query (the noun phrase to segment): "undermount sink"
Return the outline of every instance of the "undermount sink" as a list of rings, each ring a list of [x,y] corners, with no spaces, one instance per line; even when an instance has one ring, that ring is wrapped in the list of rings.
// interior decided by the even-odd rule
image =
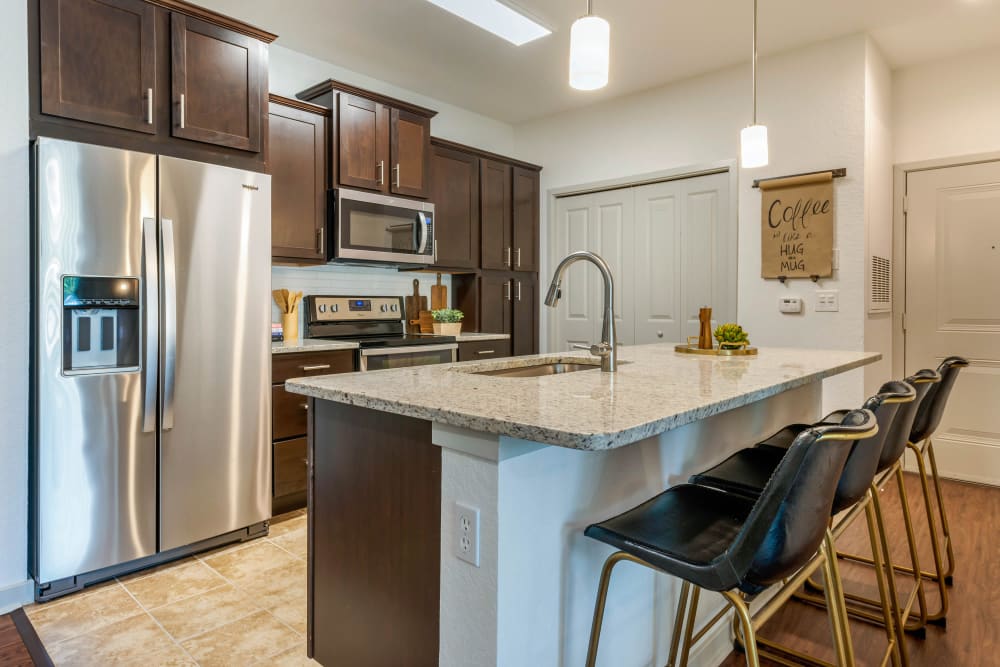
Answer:
[[[518,378],[550,376],[580,371],[600,369],[600,361],[596,363],[585,363],[551,362],[533,365],[474,372],[474,374],[502,377],[513,377]]]

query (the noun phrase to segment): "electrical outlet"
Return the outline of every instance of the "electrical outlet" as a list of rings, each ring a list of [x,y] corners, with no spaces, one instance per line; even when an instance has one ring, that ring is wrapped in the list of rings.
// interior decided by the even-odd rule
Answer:
[[[454,547],[456,556],[476,567],[480,566],[479,538],[480,534],[480,510],[461,503],[455,502],[455,527],[456,531]]]
[[[839,312],[839,290],[825,290],[816,292],[817,301],[816,308],[817,312]]]

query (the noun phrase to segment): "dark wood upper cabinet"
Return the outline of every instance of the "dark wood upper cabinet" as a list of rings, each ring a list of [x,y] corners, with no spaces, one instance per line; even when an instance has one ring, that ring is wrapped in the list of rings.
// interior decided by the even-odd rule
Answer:
[[[513,218],[512,225],[513,269],[519,271],[537,271],[539,267],[539,233],[540,175],[537,170],[514,166],[513,171]]]
[[[272,256],[277,259],[323,263],[327,258],[325,238],[326,214],[326,193],[328,185],[327,142],[329,111],[321,107],[272,95],[269,107],[268,171],[271,175],[271,202]]]
[[[480,244],[479,199],[480,195],[479,178],[479,158],[468,153],[440,146],[432,146],[430,161],[430,199],[435,204],[434,221],[436,244],[436,266],[452,268],[477,268],[479,264]]]
[[[430,144],[430,117],[403,110],[393,108],[391,112],[390,129],[390,148],[392,168],[391,192],[395,194],[424,198],[428,195]]]
[[[341,185],[387,192],[390,166],[389,145],[389,109],[379,102],[349,94],[340,94],[339,99],[339,181]]]
[[[503,270],[511,268],[513,258],[511,220],[512,222],[511,188],[512,167],[508,164],[488,159],[480,159],[481,241],[481,265],[482,269]]]
[[[155,7],[140,0],[39,0],[41,113],[151,134],[155,133],[154,98],[156,88]]]
[[[176,137],[253,152],[261,152],[263,136],[263,110],[266,103],[267,80],[265,46],[249,36],[174,11],[171,15],[172,134]]]

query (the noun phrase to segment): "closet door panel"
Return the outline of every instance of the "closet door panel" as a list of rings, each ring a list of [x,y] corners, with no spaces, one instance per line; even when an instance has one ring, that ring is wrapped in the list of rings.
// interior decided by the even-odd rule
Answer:
[[[683,342],[682,335],[680,304],[682,303],[680,225],[681,209],[676,182],[668,182],[636,188],[635,246],[636,298],[635,316],[636,328],[636,344],[671,342]]]

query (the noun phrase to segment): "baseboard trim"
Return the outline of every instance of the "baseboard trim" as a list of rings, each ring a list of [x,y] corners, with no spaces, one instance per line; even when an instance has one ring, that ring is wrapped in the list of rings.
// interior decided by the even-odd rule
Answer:
[[[28,579],[17,583],[0,589],[0,614],[7,613],[32,602],[34,591],[32,580]]]

